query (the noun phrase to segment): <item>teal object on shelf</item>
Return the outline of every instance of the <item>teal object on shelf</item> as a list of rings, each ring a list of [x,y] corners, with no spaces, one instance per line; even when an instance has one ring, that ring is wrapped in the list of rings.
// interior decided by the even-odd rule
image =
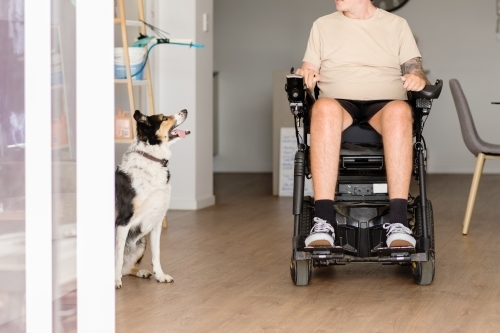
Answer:
[[[148,43],[156,37],[148,37],[150,36],[143,38],[139,39],[132,44],[131,47],[145,47]]]

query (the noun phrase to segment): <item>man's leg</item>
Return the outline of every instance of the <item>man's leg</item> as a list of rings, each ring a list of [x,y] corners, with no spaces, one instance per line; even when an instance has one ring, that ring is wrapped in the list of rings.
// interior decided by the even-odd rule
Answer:
[[[311,148],[310,152],[311,166],[315,203],[315,227],[312,233],[306,240],[306,246],[333,245],[328,239],[331,239],[325,234],[334,232],[326,221],[333,223],[334,214],[333,203],[337,179],[339,158],[342,131],[350,125],[353,120],[349,113],[335,100],[330,98],[320,98],[314,105],[312,111],[310,135],[311,137]]]
[[[311,141],[310,157],[315,200],[333,200],[337,178],[341,138],[342,131],[352,124],[353,120],[349,113],[334,99],[326,98],[320,98],[313,106],[312,112],[310,133]]]
[[[415,245],[414,240],[411,236],[403,236],[410,230],[403,229],[408,227],[407,216],[406,218],[407,202],[412,170],[412,161],[413,141],[412,126],[413,120],[411,107],[404,101],[392,101],[385,106],[369,120],[369,124],[383,137],[385,159],[388,183],[388,187],[390,202],[390,209],[389,222],[392,224],[386,228],[389,229],[388,235],[397,233],[402,234],[388,239],[388,246],[404,246]],[[402,224],[401,228],[398,224]]]

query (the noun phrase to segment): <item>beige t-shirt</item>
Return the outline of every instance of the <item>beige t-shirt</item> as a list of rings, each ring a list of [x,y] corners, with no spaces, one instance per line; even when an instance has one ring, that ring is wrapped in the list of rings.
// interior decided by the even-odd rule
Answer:
[[[358,100],[377,100],[384,99],[407,100],[406,91],[403,87],[401,68],[402,64],[413,58],[421,56],[412,33],[405,19],[378,8],[374,15],[368,19],[361,20],[348,18],[340,11],[322,17],[314,22],[303,61],[310,63],[320,68],[321,80],[318,84],[320,91],[320,97],[325,97]]]

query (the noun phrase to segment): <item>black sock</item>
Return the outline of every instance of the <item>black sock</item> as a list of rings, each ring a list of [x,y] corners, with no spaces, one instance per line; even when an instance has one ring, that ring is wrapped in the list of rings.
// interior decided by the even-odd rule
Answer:
[[[407,227],[409,227],[407,217],[407,200],[405,199],[391,199],[390,202],[389,223],[393,224],[394,223],[400,223]]]
[[[315,203],[315,217],[328,221],[330,224],[334,225],[335,221],[334,201],[332,200],[325,199],[321,200],[316,200]]]

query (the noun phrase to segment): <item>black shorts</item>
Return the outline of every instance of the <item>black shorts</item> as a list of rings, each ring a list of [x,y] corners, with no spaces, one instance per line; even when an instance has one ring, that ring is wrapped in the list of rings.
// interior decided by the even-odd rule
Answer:
[[[371,100],[365,101],[355,100],[337,99],[340,105],[350,114],[353,119],[353,124],[359,124],[366,123],[379,111],[387,104],[393,100]]]

